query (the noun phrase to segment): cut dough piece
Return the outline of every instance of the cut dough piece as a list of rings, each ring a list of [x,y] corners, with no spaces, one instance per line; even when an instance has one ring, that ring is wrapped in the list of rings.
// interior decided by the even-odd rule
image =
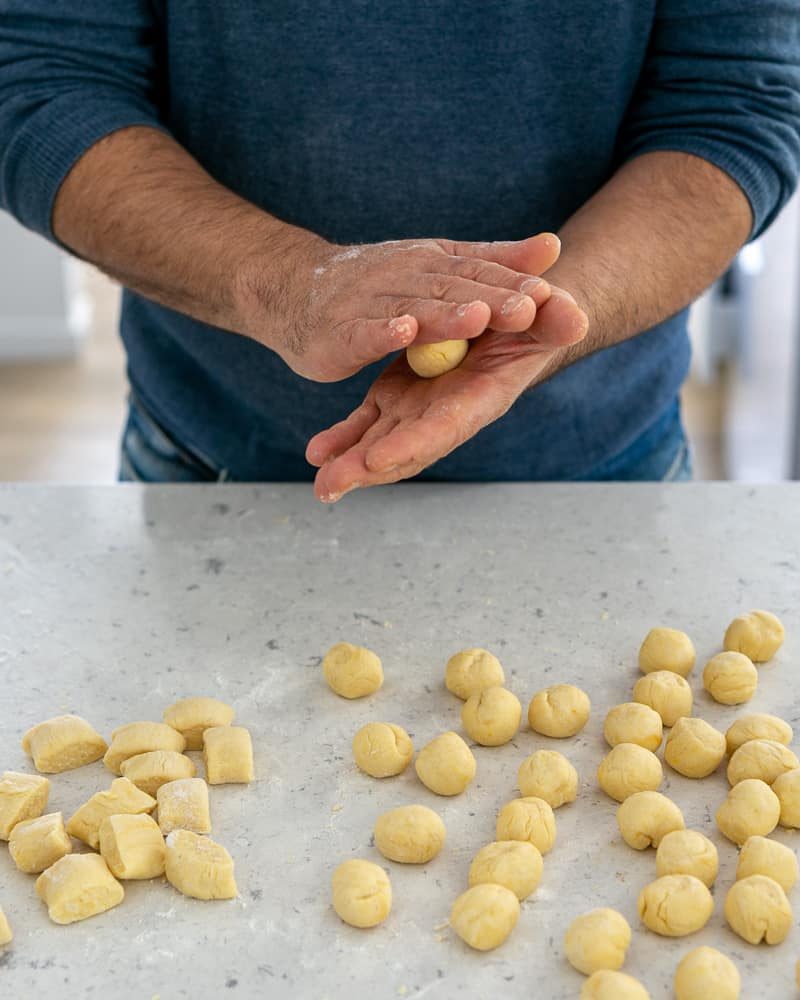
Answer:
[[[445,841],[446,832],[443,821],[433,810],[421,805],[410,805],[396,808],[384,813],[377,819],[374,830],[375,845],[387,859],[408,864],[423,864],[433,859],[440,851]]]
[[[109,815],[149,813],[156,807],[156,799],[142,791],[126,778],[119,778],[112,781],[110,788],[94,794],[68,820],[66,826],[67,833],[81,840],[94,850],[99,850],[99,830],[103,820]]]
[[[549,852],[555,843],[557,833],[555,817],[551,807],[544,799],[532,796],[512,800],[502,807],[498,815],[496,825],[496,837],[498,841],[513,840],[530,842],[543,855]]]
[[[778,717],[764,713],[753,713],[740,717],[726,731],[727,754],[731,755],[743,744],[752,740],[761,739],[772,740],[789,746],[793,739],[793,731],[791,726],[786,722]]]
[[[719,863],[717,848],[708,838],[701,833],[693,830],[676,830],[665,835],[659,844],[656,855],[656,869],[658,877],[674,874],[693,875],[710,888],[718,875]]]
[[[639,791],[656,791],[661,784],[663,779],[663,771],[661,763],[654,753],[636,744],[630,743],[620,743],[613,747],[600,764],[597,774],[599,786],[608,795],[620,803]]]
[[[251,783],[254,778],[253,752],[250,732],[245,727],[224,726],[205,729],[204,733],[203,754],[206,771],[206,780],[212,785],[227,783]]]
[[[616,814],[619,828],[625,842],[630,846],[638,850],[643,850],[649,847],[658,847],[661,841],[669,832],[685,829],[683,816],[678,806],[663,794],[655,791],[643,791],[632,794],[621,803]]]
[[[13,933],[9,923],[1,907],[0,910],[0,947],[9,944],[13,939]]]
[[[503,669],[498,659],[489,651],[479,648],[470,648],[454,654],[446,664],[445,683],[447,689],[461,699],[466,700],[472,695],[490,687],[503,685],[505,680]]]
[[[209,805],[208,787],[205,781],[199,778],[187,778],[166,783],[159,788],[157,793],[158,813],[158,825],[162,834],[167,835],[174,830],[182,829],[201,834],[210,832],[211,828]]]
[[[384,869],[372,862],[360,859],[351,859],[340,864],[332,875],[332,902],[335,912],[345,923],[358,928],[372,928],[385,920],[391,910],[392,894],[390,880]]]
[[[194,777],[196,773],[195,763],[188,757],[175,751],[157,750],[139,754],[124,761],[120,766],[121,774],[130,780],[140,789],[150,795],[154,796],[162,784],[182,778]]]
[[[734,963],[726,956],[717,950],[707,946],[701,946],[687,953],[681,960],[677,967],[674,984],[676,1000],[739,1000],[741,985],[740,975]]]
[[[534,892],[540,882],[543,869],[542,855],[534,845],[526,841],[497,841],[486,845],[478,851],[473,860],[469,871],[468,880],[469,887],[488,883],[501,885],[515,893],[518,899],[522,901]]]
[[[159,826],[151,816],[146,814],[123,814],[107,817],[100,826],[100,851],[112,874],[118,879],[135,880],[157,878],[165,873],[165,844]]]
[[[363,647],[358,647],[346,642],[340,642],[330,648],[323,659],[322,666],[324,676],[330,688],[339,696],[349,699],[357,699],[374,693],[382,686],[384,677],[380,658],[372,651]]]
[[[145,721],[130,723],[116,729],[112,732],[112,741],[103,759],[107,768],[116,774],[120,774],[120,765],[127,759],[146,752],[157,750],[165,750],[181,752],[185,749],[185,738],[171,727],[163,723]]]
[[[0,840],[9,840],[12,831],[19,822],[40,816],[46,807],[49,795],[50,785],[49,779],[36,775],[10,771],[5,771],[0,782]]]
[[[235,711],[231,706],[215,698],[202,696],[196,696],[180,700],[167,708],[163,715],[164,722],[182,734],[186,741],[186,750],[201,750],[203,745],[203,733],[207,728],[230,725],[234,721]]]
[[[767,784],[758,779],[745,779],[731,788],[726,799],[718,809],[716,815],[716,822],[722,834],[739,846],[743,845],[749,837],[756,835],[767,836],[777,825],[780,815],[780,803],[778,797]]]
[[[528,718],[531,729],[542,735],[554,738],[566,738],[576,735],[585,725],[589,718],[591,707],[590,700],[584,691],[572,684],[557,684],[544,689],[536,693],[529,704]]]
[[[604,907],[592,910],[575,918],[567,929],[564,940],[564,948],[567,959],[576,970],[587,976],[600,969],[619,970],[624,963],[627,951],[631,941],[631,929],[624,917],[614,909]]]
[[[406,349],[406,355],[409,366],[419,376],[426,379],[438,377],[458,367],[467,355],[469,344],[467,340],[449,340],[441,342],[425,344],[413,344]]]
[[[467,890],[456,899],[451,910],[450,924],[453,929],[470,947],[482,951],[494,949],[505,941],[517,923],[520,911],[519,902],[515,893],[499,884],[479,884]]]
[[[640,918],[648,929],[663,936],[682,937],[702,929],[710,918],[713,911],[713,899],[707,886],[696,877],[689,875],[667,875],[659,878],[645,887],[639,895],[637,906]]]
[[[743,653],[753,661],[758,663],[767,661],[773,657],[784,641],[785,631],[781,621],[772,613],[760,609],[735,618],[726,630],[723,645],[725,650]]]
[[[642,673],[647,674],[655,671],[668,670],[686,677],[694,667],[696,660],[696,653],[690,637],[684,632],[670,628],[659,627],[651,630],[645,638],[639,652],[639,666]]]
[[[97,731],[83,718],[73,715],[62,715],[45,721],[29,729],[22,738],[22,749],[32,757],[37,770],[47,773],[58,773],[85,765],[102,757],[107,749],[107,744]]]
[[[500,746],[510,741],[516,734],[519,728],[522,710],[520,702],[514,694],[501,686],[494,686],[483,690],[470,696],[462,706],[461,719],[467,734],[476,742],[484,746]]]
[[[730,651],[718,654],[709,660],[703,671],[703,686],[718,703],[729,705],[735,705],[745,703],[753,697],[758,685],[758,672],[752,661],[742,653]]]
[[[415,763],[416,772],[421,781],[432,791],[443,796],[454,796],[464,791],[474,778],[476,771],[476,762],[474,756],[465,742],[457,733],[451,731],[441,734],[432,740],[418,753]]]
[[[664,759],[677,772],[687,777],[696,779],[706,777],[715,771],[725,755],[726,743],[724,735],[702,719],[694,717],[684,717],[677,720],[672,728],[665,744]]]
[[[62,857],[72,852],[72,843],[65,829],[62,814],[57,812],[45,815],[16,824],[9,837],[9,851],[18,869],[29,874],[38,874],[48,868]]]
[[[63,857],[39,876],[36,882],[36,892],[47,906],[50,919],[57,924],[68,924],[94,916],[118,905],[124,899],[124,889],[111,873],[102,857],[96,854],[70,854]]]
[[[371,776],[378,778],[394,776],[405,770],[413,756],[413,744],[408,734],[402,727],[391,723],[371,722],[359,729],[353,739],[352,746],[354,760],[360,769]]]
[[[657,670],[638,678],[633,689],[633,700],[648,706],[660,715],[664,726],[672,727],[679,718],[692,715],[693,698],[691,688],[683,676],[671,670]]]
[[[187,830],[174,830],[166,839],[166,858],[165,871],[168,881],[184,895],[203,900],[234,898],[237,894],[233,860],[225,848],[208,837],[199,835]]]
[[[551,750],[538,750],[524,760],[518,770],[518,786],[523,797],[537,797],[545,800],[554,809],[573,801],[577,798],[578,776],[572,764],[559,752]]]
[[[800,767],[783,773],[776,778],[771,787],[779,800],[780,806],[780,815],[779,822],[781,826],[795,829],[800,828]]]
[[[584,982],[580,995],[580,1000],[650,1000],[650,996],[646,989],[634,978],[622,972],[610,970],[599,970],[594,973]]]
[[[765,875],[755,874],[735,882],[728,892],[724,904],[725,919],[733,931],[750,944],[759,944],[762,940],[771,945],[778,944],[784,940],[792,927],[793,919],[792,909],[784,891],[775,880]]]
[[[794,851],[789,847],[777,841],[756,835],[747,839],[740,852],[736,872],[736,879],[740,880],[754,874],[766,875],[773,879],[788,893],[798,880],[798,862]]]
[[[616,706],[608,711],[604,724],[604,738],[611,748],[621,743],[633,743],[641,746],[650,751],[655,751],[661,744],[663,732],[663,724],[659,714],[647,706],[638,702],[628,702]]]
[[[748,778],[758,778],[770,786],[782,774],[800,767],[800,761],[790,749],[777,741],[762,739],[748,741],[738,748],[731,756],[727,770],[728,781],[733,786]]]

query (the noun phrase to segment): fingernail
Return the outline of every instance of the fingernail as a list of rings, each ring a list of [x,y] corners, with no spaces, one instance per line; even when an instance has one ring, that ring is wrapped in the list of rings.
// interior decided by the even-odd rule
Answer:
[[[474,300],[472,302],[460,305],[457,309],[456,312],[458,316],[462,317],[472,308],[477,305],[482,304],[480,300]]]
[[[515,295],[506,300],[501,309],[501,315],[507,315],[512,314],[520,310],[521,308],[530,303],[529,297],[524,295]]]
[[[562,247],[560,239],[556,234],[552,233],[544,233],[543,236],[545,245],[549,246],[554,245],[558,248]]]
[[[522,294],[527,294],[539,288],[543,284],[543,280],[539,277],[534,276],[524,280],[519,289]]]
[[[389,323],[389,327],[393,332],[395,340],[402,340],[406,339],[413,334],[413,327],[407,318],[403,317],[393,318]]]

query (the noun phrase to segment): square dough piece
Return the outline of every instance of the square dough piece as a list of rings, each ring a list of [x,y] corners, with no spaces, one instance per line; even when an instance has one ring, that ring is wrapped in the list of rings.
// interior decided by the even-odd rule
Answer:
[[[209,728],[204,732],[204,747],[203,752],[206,769],[206,778],[209,784],[236,783],[250,783],[254,777],[252,741],[248,730],[243,727],[226,726]]]
[[[125,880],[157,878],[165,873],[165,844],[159,826],[149,814],[123,814],[106,817],[100,827],[100,851],[111,872],[116,878]]]
[[[203,696],[184,698],[168,707],[163,714],[164,722],[180,732],[186,738],[186,748],[192,750],[202,750],[204,732],[207,728],[230,725],[235,717],[235,711],[231,706],[217,699]]]
[[[158,825],[165,836],[175,830],[188,830],[198,834],[208,833],[211,829],[208,789],[206,782],[199,778],[186,778],[166,783],[159,788],[157,793],[158,813]]]
[[[49,779],[36,775],[10,771],[5,771],[0,782],[0,840],[8,840],[15,825],[22,821],[40,816],[45,810],[49,796],[50,784]]]
[[[72,842],[66,831],[61,812],[55,812],[18,823],[12,831],[9,840],[9,851],[18,869],[29,874],[38,874],[51,866],[62,857],[72,852]]]
[[[102,856],[95,854],[72,854],[64,857],[40,875],[36,882],[36,892],[47,905],[50,919],[59,924],[67,924],[88,918],[118,905],[124,897],[124,888],[111,874]]]
[[[22,748],[33,758],[35,769],[47,773],[58,773],[85,765],[101,758],[107,750],[107,744],[100,734],[83,718],[73,715],[62,715],[45,721],[29,729],[22,738]]]
[[[69,834],[85,842],[94,850],[99,850],[99,829],[106,816],[121,814],[151,813],[156,805],[156,800],[139,789],[125,777],[113,780],[109,789],[96,793],[72,815],[65,826]]]
[[[166,877],[171,884],[185,895],[202,900],[234,898],[237,894],[233,861],[226,849],[209,838],[184,830],[177,830],[169,834],[166,840]]]

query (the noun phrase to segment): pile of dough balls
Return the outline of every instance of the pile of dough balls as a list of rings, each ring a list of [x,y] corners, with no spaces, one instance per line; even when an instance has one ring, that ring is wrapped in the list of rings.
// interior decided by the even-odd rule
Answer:
[[[8,841],[10,856],[20,871],[39,876],[34,886],[54,923],[65,924],[83,920],[117,906],[124,898],[123,881],[164,877],[183,894],[200,899],[228,899],[237,895],[233,861],[226,849],[206,836],[211,830],[208,785],[251,782],[254,776],[252,743],[248,729],[233,725],[234,708],[212,697],[189,697],[166,708],[163,722],[142,721],[127,724],[113,730],[109,744],[86,719],[73,715],[58,716],[37,724],[25,733],[21,744],[40,774],[6,771],[0,780],[0,839]],[[58,774],[100,760],[115,777],[107,788],[94,794],[65,821],[61,812],[46,812],[52,782],[42,774]],[[202,750],[206,778],[197,778],[197,764],[185,752]],[[0,914],[0,945],[11,940],[11,930],[5,917]],[[94,853],[73,853],[73,838],[81,841]]]

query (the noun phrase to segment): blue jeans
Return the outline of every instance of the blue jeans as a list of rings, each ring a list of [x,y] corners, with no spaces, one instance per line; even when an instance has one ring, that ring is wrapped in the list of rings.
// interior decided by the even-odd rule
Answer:
[[[136,396],[131,395],[128,418],[122,437],[119,480],[123,482],[231,482],[227,469],[218,467],[206,456],[175,441],[150,415]],[[681,421],[678,401],[646,432],[622,453],[581,477],[583,481],[663,481],[670,482],[689,481],[692,477],[691,456]],[[309,481],[314,474],[309,466]]]

